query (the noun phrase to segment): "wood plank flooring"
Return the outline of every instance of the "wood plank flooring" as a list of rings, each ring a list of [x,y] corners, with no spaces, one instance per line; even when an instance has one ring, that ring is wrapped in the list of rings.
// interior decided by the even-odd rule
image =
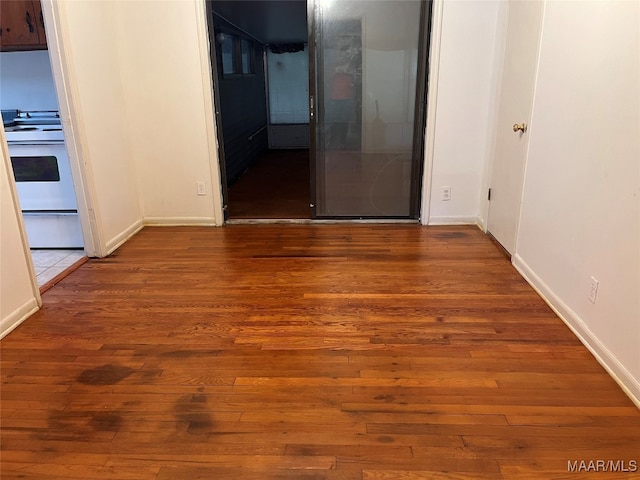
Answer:
[[[44,308],[1,341],[1,479],[243,479],[308,479],[353,480],[594,478],[595,472],[568,472],[568,462],[611,460],[629,470],[640,458],[640,412],[577,339],[532,290],[487,237],[474,227],[421,227],[414,225],[240,225],[219,228],[146,228],[108,258],[90,260],[43,295]],[[638,471],[601,474],[605,478],[638,479]]]
[[[311,214],[310,205],[310,178],[309,149],[304,150],[270,150],[258,159],[234,184],[229,187],[228,196],[229,219],[309,219]]]

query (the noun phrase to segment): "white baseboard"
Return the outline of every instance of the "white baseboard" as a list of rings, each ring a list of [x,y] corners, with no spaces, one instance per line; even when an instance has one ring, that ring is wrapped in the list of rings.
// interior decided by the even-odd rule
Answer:
[[[428,225],[438,226],[449,225],[478,225],[479,221],[478,217],[464,216],[431,216],[428,221]]]
[[[131,225],[118,235],[106,243],[107,255],[112,253],[123,244],[130,238],[142,229],[144,225],[142,220],[138,220]]]
[[[39,310],[39,308],[36,298],[31,298],[24,304],[4,318],[0,322],[0,339],[8,334],[34,313]]]
[[[144,217],[143,222],[144,226],[216,226],[217,224],[215,218],[211,217]]]
[[[595,357],[597,360],[636,405],[640,408],[640,383],[599,339],[589,328],[587,324],[546,285],[544,281],[539,277],[535,273],[519,255],[515,254],[512,258],[513,264],[518,271],[552,309],[564,322]]]
[[[112,253],[134,235],[140,231],[145,226],[216,226],[215,219],[210,217],[146,217],[136,221],[121,233],[107,243],[107,255]]]

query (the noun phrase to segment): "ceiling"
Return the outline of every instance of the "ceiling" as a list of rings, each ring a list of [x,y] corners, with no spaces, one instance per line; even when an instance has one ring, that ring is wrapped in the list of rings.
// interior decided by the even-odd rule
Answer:
[[[212,0],[213,12],[230,22],[265,44],[307,42],[307,0]]]

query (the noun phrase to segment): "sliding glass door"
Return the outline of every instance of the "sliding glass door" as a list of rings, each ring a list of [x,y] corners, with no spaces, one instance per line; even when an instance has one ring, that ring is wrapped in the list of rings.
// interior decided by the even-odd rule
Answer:
[[[419,0],[315,0],[310,16],[311,87],[310,97],[313,210],[315,218],[417,218],[420,190],[424,117],[426,47],[427,3]]]

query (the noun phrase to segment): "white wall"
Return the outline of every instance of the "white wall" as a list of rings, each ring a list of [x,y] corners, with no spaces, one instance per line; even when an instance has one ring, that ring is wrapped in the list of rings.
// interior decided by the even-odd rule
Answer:
[[[18,324],[38,309],[38,299],[32,279],[32,268],[23,243],[23,233],[20,227],[19,209],[17,203],[17,197],[13,195],[10,179],[12,172],[4,136],[0,134],[0,276],[1,280],[0,285],[0,337],[4,336]]]
[[[103,106],[109,111],[100,123],[111,125],[96,133],[89,118],[84,119],[88,137],[106,133],[118,139],[107,151],[118,150],[117,160],[110,164],[91,158],[96,169],[94,176],[101,192],[100,208],[119,213],[113,218],[105,211],[106,236],[113,235],[138,216],[148,223],[214,223],[220,199],[217,159],[210,159],[211,127],[205,128],[209,119],[202,75],[202,46],[198,42],[197,30],[206,26],[197,13],[202,0],[153,2],[126,2],[95,0],[91,2],[64,2],[71,31],[71,45],[78,76],[84,87],[79,96],[88,115],[96,119]],[[431,222],[476,222],[479,214],[482,177],[489,148],[488,142],[494,96],[496,31],[500,1],[445,1],[434,160]],[[134,170],[138,173],[137,183],[126,181],[116,198],[110,198],[102,187],[112,182],[115,173],[125,180]],[[439,196],[442,185],[452,186],[452,201],[441,202]],[[207,197],[196,196],[196,181],[207,183]],[[107,140],[103,137],[89,142],[97,156],[104,151],[97,146]],[[134,212],[136,195],[139,199],[139,212]],[[134,158],[134,162],[128,163],[124,158]]]
[[[93,184],[87,187],[94,191],[96,221],[100,228],[107,251],[111,251],[130,234],[141,226],[141,212],[136,168],[132,153],[131,136],[118,54],[118,17],[115,12],[116,2],[98,0],[94,1],[70,1],[58,2],[61,21],[61,39],[68,63],[68,73],[74,89],[78,130],[75,135],[82,148],[83,160],[92,173]]]
[[[23,52],[0,52],[0,108],[5,109],[36,110],[58,110],[58,105],[48,53],[47,51],[27,51]]]
[[[481,192],[486,163],[489,156],[495,110],[497,72],[501,59],[497,53],[502,33],[500,19],[502,6],[500,1],[465,1],[445,1],[443,7],[442,29],[439,72],[437,80],[437,103],[432,173],[432,188],[430,202],[429,223],[476,223],[479,217]],[[442,186],[450,186],[452,194],[450,201],[441,201],[441,190]]]
[[[549,300],[614,374],[618,376],[635,396],[640,399],[640,77],[639,2],[563,2],[549,1],[544,16],[539,72],[530,131],[530,146],[524,186],[523,204],[517,241],[515,263],[527,277]],[[592,275],[600,282],[596,304],[587,299]]]
[[[160,2],[113,2],[118,20],[116,31],[126,116],[124,127],[128,130],[133,155],[139,174],[139,188],[144,219],[148,223],[216,223],[212,182],[219,182],[216,171],[212,173],[211,164],[217,165],[217,159],[209,159],[209,135],[207,121],[213,126],[213,114],[207,110],[207,94],[211,95],[211,84],[203,84],[201,61],[201,46],[198,39],[198,28],[207,28],[203,18],[198,18],[198,1],[173,0]],[[197,196],[196,182],[206,182],[207,196]]]

